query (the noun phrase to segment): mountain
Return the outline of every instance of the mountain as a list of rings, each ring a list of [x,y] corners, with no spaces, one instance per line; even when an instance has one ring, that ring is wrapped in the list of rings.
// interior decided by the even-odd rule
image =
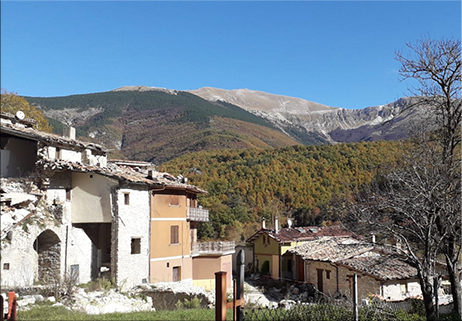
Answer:
[[[333,107],[301,99],[245,89],[229,90],[207,87],[190,91],[180,91],[162,88],[139,86],[125,86],[112,91],[59,97],[25,97],[29,103],[43,110],[58,134],[62,131],[62,124],[76,126],[78,138],[101,144],[111,150],[110,157],[150,161],[158,164],[193,151],[222,149],[275,148],[291,146],[296,144],[313,145],[365,141],[394,140],[405,138],[413,120],[423,118],[422,113],[406,107],[413,103],[413,98],[404,98],[387,105],[355,110]]]
[[[63,124],[75,126],[80,139],[101,143],[112,151],[110,156],[149,161],[159,163],[192,151],[235,148],[276,148],[294,145],[298,143],[268,121],[241,108],[226,102],[210,102],[188,92],[149,87],[123,87],[112,91],[59,97],[24,97],[30,104],[42,109],[58,132]]]
[[[354,110],[328,106],[298,98],[277,95],[245,89],[229,90],[207,87],[189,91],[211,102],[222,101],[229,102],[265,119],[272,123],[282,131],[302,143],[309,143],[298,133],[308,133],[312,137],[316,137],[321,141],[332,143],[341,142],[375,141],[380,140],[394,140],[406,137],[410,120],[424,116],[415,110],[407,110],[406,107],[413,103],[413,98],[402,98],[390,104]]]

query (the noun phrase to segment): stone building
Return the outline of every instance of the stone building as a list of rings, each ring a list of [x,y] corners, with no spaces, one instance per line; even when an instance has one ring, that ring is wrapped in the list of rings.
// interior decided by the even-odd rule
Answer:
[[[189,282],[206,287],[213,287],[214,271],[227,270],[231,276],[231,255],[234,251],[234,242],[212,242],[202,243],[197,241],[197,222],[208,221],[208,211],[197,204],[197,195],[206,192],[190,184],[183,178],[176,178],[168,174],[157,172],[151,163],[107,159],[107,151],[99,145],[76,140],[74,128],[67,128],[65,137],[35,130],[33,121],[1,113],[1,143],[0,147],[1,163],[1,285],[5,287],[29,286],[38,283],[46,284],[65,276],[72,276],[79,283],[85,283],[100,277],[111,278],[119,288],[127,288],[138,284],[177,281]]]
[[[416,269],[400,259],[396,251],[351,237],[338,237],[324,236],[306,242],[288,250],[282,257],[283,274],[285,278],[313,284],[319,291],[332,296],[342,295],[348,297],[352,297],[353,291],[353,277],[355,273],[358,277],[358,297],[363,300],[374,294],[390,300],[400,300],[421,295],[421,291]]]

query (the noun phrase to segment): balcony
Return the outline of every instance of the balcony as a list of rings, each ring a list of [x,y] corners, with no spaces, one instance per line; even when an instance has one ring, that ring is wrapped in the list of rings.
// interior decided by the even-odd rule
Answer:
[[[206,256],[210,255],[217,256],[232,254],[235,252],[235,241],[219,241],[217,242],[198,242],[192,243],[191,256]]]
[[[202,222],[208,222],[209,220],[209,211],[200,207],[199,208],[193,207],[189,207],[189,209],[187,215],[187,219],[191,221]]]

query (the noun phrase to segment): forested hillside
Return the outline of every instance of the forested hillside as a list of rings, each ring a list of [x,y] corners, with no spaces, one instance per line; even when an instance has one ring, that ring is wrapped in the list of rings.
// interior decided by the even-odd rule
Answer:
[[[148,90],[150,91],[116,91],[60,97],[25,97],[28,102],[43,111],[59,134],[62,130],[62,123],[76,127],[79,138],[102,144],[111,151],[111,157],[148,161],[159,163],[193,151],[227,148],[262,148],[290,146],[297,143],[269,122],[234,105],[220,102],[211,103],[195,95],[186,92],[176,91]]]
[[[327,210],[333,196],[347,194],[356,186],[370,182],[377,169],[384,164],[395,161],[401,147],[399,142],[381,142],[314,146],[294,146],[277,149],[229,150],[192,153],[175,159],[161,165],[159,169],[176,175],[181,174],[188,177],[191,183],[207,190],[209,194],[201,198],[200,203],[210,210],[210,223],[203,223],[199,231],[202,238],[225,238],[241,241],[255,232],[262,217],[270,221],[273,215],[279,215],[283,224],[288,215],[294,217],[298,225],[329,223],[329,220],[335,220]]]

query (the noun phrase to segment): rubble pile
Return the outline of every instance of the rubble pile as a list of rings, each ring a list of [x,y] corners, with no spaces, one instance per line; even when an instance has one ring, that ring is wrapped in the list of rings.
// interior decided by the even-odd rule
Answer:
[[[18,224],[28,218],[30,215],[35,214],[37,219],[41,217],[46,211],[41,201],[42,195],[36,185],[29,180],[19,179],[11,179],[1,178],[0,192],[1,200],[1,207],[0,234],[2,239],[8,237],[8,233]]]

